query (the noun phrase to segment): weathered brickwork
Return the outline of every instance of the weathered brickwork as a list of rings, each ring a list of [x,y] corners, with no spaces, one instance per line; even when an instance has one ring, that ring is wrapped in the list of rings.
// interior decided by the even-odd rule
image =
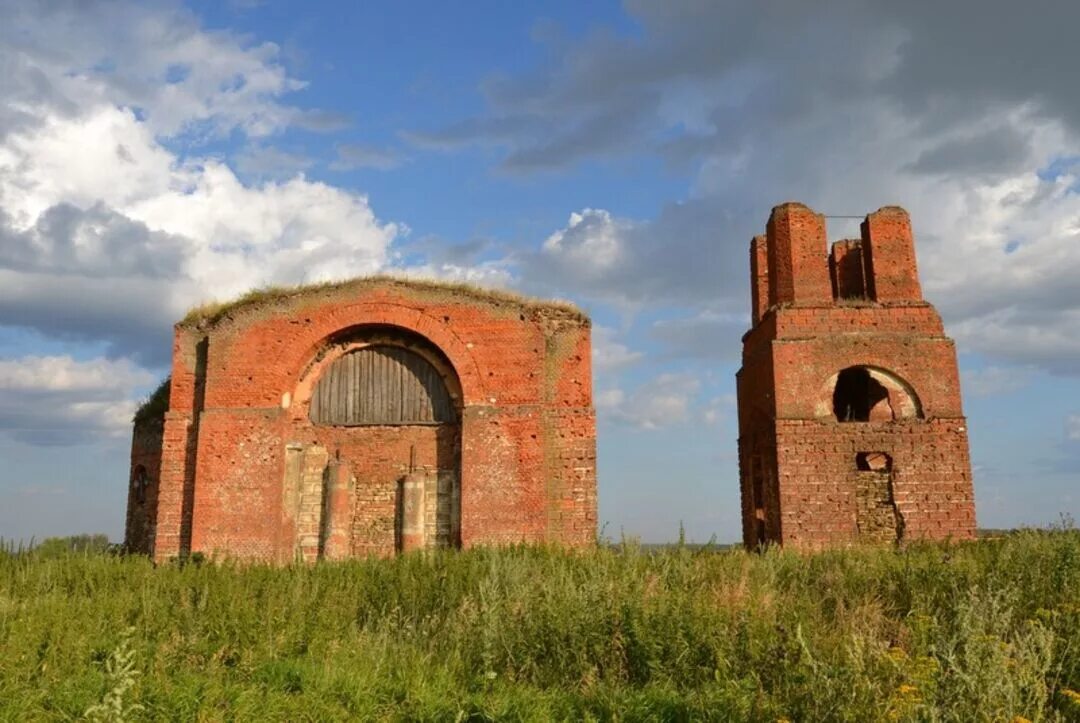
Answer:
[[[136,500],[134,483],[129,494],[128,544],[161,560],[191,552],[280,562],[388,554],[407,549],[535,542],[584,545],[596,536],[595,416],[591,399],[590,323],[574,308],[439,284],[385,279],[366,279],[257,298],[184,320],[176,326],[167,412],[136,425],[131,466],[149,469],[146,496]],[[453,401],[453,418],[371,424],[314,423],[308,413],[321,376],[355,368],[334,364],[345,355],[388,346],[407,351],[420,367],[431,366]],[[354,384],[389,414],[400,414],[413,403],[391,399],[390,387],[367,387],[359,380],[335,380],[334,390]],[[320,404],[341,404],[341,414],[357,414],[353,399],[320,399]],[[391,383],[408,371],[389,371]],[[414,380],[414,393],[429,382]]]
[[[743,365],[737,375],[740,471],[744,543],[751,548],[770,542],[809,548],[862,541],[967,538],[975,534],[973,490],[965,419],[962,412],[956,353],[935,309],[921,297],[909,216],[901,208],[887,207],[865,217],[860,239],[838,241],[827,249],[825,218],[800,203],[788,203],[774,208],[765,233],[751,241],[752,329],[744,336]]]
[[[162,439],[162,425],[160,420],[139,421],[135,427],[133,435],[129,484],[129,493],[126,513],[125,544],[131,549],[147,549],[154,535],[156,521],[158,480],[160,476]]]

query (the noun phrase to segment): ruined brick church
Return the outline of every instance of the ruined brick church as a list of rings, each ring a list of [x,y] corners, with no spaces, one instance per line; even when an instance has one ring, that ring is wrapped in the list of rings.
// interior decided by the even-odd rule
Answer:
[[[591,393],[590,321],[573,306],[444,284],[376,278],[276,292],[258,292],[224,307],[197,310],[176,326],[171,378],[135,418],[126,535],[127,546],[163,560],[196,552],[242,559],[283,562],[392,554],[398,551],[520,542],[592,543],[596,535],[595,422]]]
[[[595,414],[592,402],[589,320],[573,306],[447,284],[378,278],[252,294],[228,305],[197,310],[176,325],[171,377],[135,417],[125,544],[161,560],[193,553],[282,562],[393,554],[401,551],[521,542],[587,545],[596,540]],[[737,375],[740,479],[744,544],[751,549],[771,542],[808,548],[840,544],[971,537],[976,533],[972,481],[955,348],[934,308],[922,298],[907,212],[891,206],[865,216],[859,239],[837,241],[827,253],[825,218],[799,203],[774,207],[764,234],[751,243],[752,328],[744,335],[742,366]]]
[[[773,209],[764,234],[751,242],[752,327],[743,338],[742,366],[737,375],[740,472],[744,545],[753,548],[769,542],[811,548],[866,540],[965,539],[975,535],[974,501],[966,422],[962,411],[956,352],[935,309],[921,297],[910,219],[903,209],[888,206],[864,217],[860,238],[835,242],[827,256],[825,218],[800,203],[787,203]]]

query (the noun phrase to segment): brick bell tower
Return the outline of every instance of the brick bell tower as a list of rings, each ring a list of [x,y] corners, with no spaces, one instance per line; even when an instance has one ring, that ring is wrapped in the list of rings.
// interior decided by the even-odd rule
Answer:
[[[742,367],[737,374],[740,476],[744,544],[752,548],[769,542],[811,548],[864,541],[895,542],[915,539],[972,538],[976,528],[966,422],[963,416],[955,348],[933,306],[922,299],[909,216],[901,207],[886,207],[868,215],[861,225],[861,238],[834,242],[828,255],[825,218],[802,204],[788,202],[773,209],[764,234],[751,242],[752,327],[743,337]]]

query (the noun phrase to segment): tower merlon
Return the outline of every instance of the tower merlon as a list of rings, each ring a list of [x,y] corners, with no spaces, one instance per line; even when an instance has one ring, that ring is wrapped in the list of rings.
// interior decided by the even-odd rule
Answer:
[[[786,304],[829,304],[832,300],[832,287],[825,258],[827,248],[825,218],[802,203],[788,202],[773,208],[767,224],[769,305]]]
[[[897,206],[887,206],[867,215],[861,226],[864,261],[867,288],[870,298],[879,302],[922,300],[921,287],[919,283],[911,222],[907,211]]]

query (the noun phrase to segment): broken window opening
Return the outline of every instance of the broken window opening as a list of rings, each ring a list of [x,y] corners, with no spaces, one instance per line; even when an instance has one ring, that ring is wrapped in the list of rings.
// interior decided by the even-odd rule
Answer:
[[[855,492],[855,517],[859,536],[863,539],[884,542],[898,542],[903,538],[904,523],[894,497],[894,476],[891,456],[884,452],[857,452],[855,459],[857,471],[853,477]]]
[[[861,452],[856,455],[856,467],[858,471],[890,472],[892,469],[892,458],[887,454],[883,452]]]
[[[836,419],[841,422],[889,421],[895,417],[890,403],[888,390],[872,376],[866,367],[852,367],[842,371],[838,376],[833,396],[833,406]]]

